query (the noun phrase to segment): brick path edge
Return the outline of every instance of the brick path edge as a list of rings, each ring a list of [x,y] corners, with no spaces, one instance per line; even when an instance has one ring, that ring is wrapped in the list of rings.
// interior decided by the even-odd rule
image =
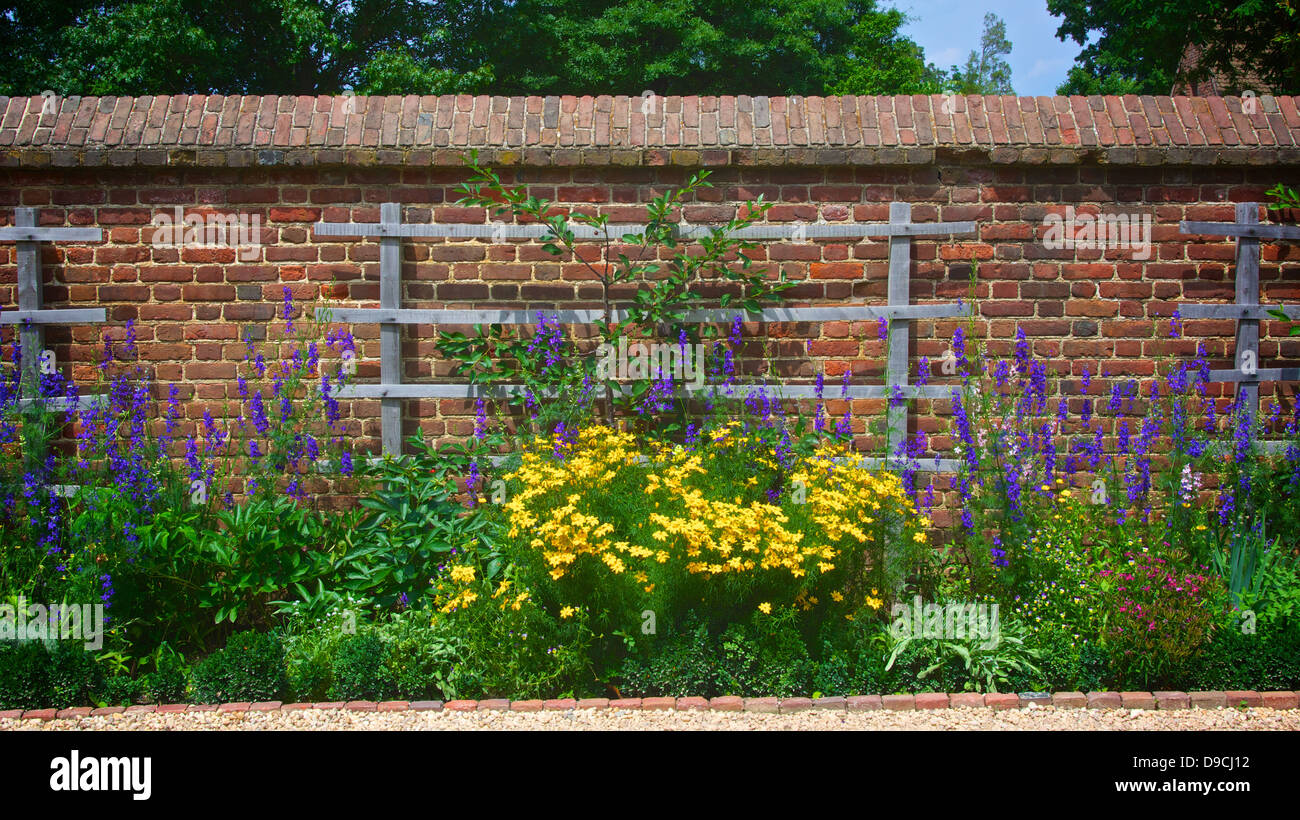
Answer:
[[[1300,692],[1288,691],[1250,692],[1160,692],[1024,693],[931,693],[838,697],[742,698],[733,696],[664,698],[520,700],[495,699],[451,701],[445,704],[434,701],[337,702],[319,703],[240,702],[219,704],[177,704],[103,708],[77,707],[62,709],[0,710],[0,719],[48,720],[78,720],[88,717],[106,717],[127,712],[271,712],[310,709],[395,712],[410,711],[525,711],[591,709],[601,710],[748,711],[787,713],[809,709],[888,710],[979,708],[999,709],[1084,708],[1156,710],[1199,708],[1261,708],[1279,710],[1300,710]]]

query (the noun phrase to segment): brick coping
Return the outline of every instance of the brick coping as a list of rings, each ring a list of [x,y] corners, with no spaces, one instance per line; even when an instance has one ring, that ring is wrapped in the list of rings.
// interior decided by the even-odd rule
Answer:
[[[341,710],[364,712],[444,711],[449,712],[499,711],[530,712],[585,709],[744,712],[787,714],[807,710],[851,712],[876,711],[907,711],[970,708],[1002,710],[1040,708],[1168,710],[1241,708],[1300,709],[1300,691],[1244,691],[1157,692],[957,693],[929,693],[832,697],[748,698],[725,696],[712,698],[690,697],[607,698],[528,700],[487,699],[483,700],[284,703],[278,701],[253,703],[140,705],[124,707],[49,709],[0,711],[0,719],[49,720],[128,714],[207,712],[238,713],[313,710]]]
[[[1263,95],[1250,104],[1237,97],[1133,96],[1050,97],[905,95],[891,96],[820,96],[674,95],[649,98],[620,96],[316,96],[163,95],[134,97],[0,97],[0,167],[203,166],[230,167],[322,165],[460,165],[461,154],[471,148],[486,149],[485,161],[506,165],[607,165],[928,164],[944,159],[984,158],[995,163],[1051,164],[1300,165],[1300,97]]]

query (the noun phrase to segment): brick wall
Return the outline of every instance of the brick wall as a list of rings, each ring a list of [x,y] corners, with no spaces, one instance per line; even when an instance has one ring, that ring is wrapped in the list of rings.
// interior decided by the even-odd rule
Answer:
[[[929,98],[653,98],[585,98],[391,97],[385,98],[161,97],[0,100],[0,220],[10,222],[13,206],[38,206],[41,225],[102,226],[104,243],[45,245],[44,267],[46,307],[103,305],[116,336],[127,320],[136,320],[142,357],[162,381],[182,381],[192,417],[233,397],[241,327],[273,318],[286,284],[300,302],[328,296],[347,304],[377,305],[379,248],[375,242],[312,236],[313,221],[378,221],[379,202],[401,201],[406,222],[486,222],[484,210],[455,206],[463,151],[474,146],[510,180],[577,210],[608,214],[614,222],[640,222],[645,201],[704,166],[715,186],[683,211],[691,223],[729,219],[741,203],[759,196],[774,202],[769,221],[887,221],[890,200],[911,202],[915,221],[977,220],[979,236],[957,241],[917,240],[913,260],[912,302],[965,298],[972,256],[979,261],[977,330],[1004,354],[1018,325],[1061,373],[1152,374],[1156,355],[1190,355],[1199,337],[1218,358],[1231,355],[1232,321],[1188,320],[1186,341],[1168,340],[1168,319],[1177,303],[1233,300],[1233,244],[1179,234],[1180,219],[1233,221],[1233,202],[1267,199],[1263,192],[1279,181],[1300,185],[1300,115],[1297,98],[1261,98],[1253,115],[1236,99],[1206,98]],[[599,290],[580,263],[552,259],[537,243],[470,240],[403,241],[404,307],[595,307]],[[799,305],[884,303],[888,245],[875,241],[766,242],[756,257],[799,283],[788,295]],[[833,376],[851,365],[858,383],[879,381],[885,352],[868,322],[749,327],[754,355],[769,341],[783,371],[810,377],[817,361]],[[1044,215],[1066,208],[1151,215],[1154,249],[1145,263],[1126,251],[1047,250],[1041,242]],[[187,211],[256,214],[262,219],[261,250],[253,261],[237,260],[235,250],[153,247],[150,219],[177,206]],[[1264,245],[1260,285],[1265,301],[1300,301],[1300,249],[1275,241]],[[406,433],[419,425],[435,436],[468,432],[464,401],[409,401]],[[46,344],[88,381],[103,328],[49,329]],[[446,374],[434,353],[432,328],[405,330],[406,381]],[[1281,323],[1265,323],[1260,351],[1268,365],[1300,363],[1300,338],[1286,339]],[[915,321],[912,358],[942,356],[954,321]],[[378,329],[359,325],[360,380],[378,380]],[[0,244],[0,307],[16,305],[13,244]],[[349,411],[354,433],[378,437],[378,402],[356,401]],[[881,414],[880,402],[854,402],[856,423]],[[933,432],[943,427],[922,401],[915,423]]]

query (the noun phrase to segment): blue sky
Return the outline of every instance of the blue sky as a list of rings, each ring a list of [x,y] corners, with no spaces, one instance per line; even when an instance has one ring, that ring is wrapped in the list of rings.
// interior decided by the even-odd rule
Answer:
[[[963,64],[970,51],[978,48],[985,12],[993,12],[1005,21],[1012,51],[1007,59],[1012,69],[1012,86],[1019,95],[1052,95],[1063,81],[1080,48],[1073,41],[1063,42],[1054,36],[1061,19],[1048,14],[1046,0],[986,0],[982,3],[957,0],[893,0],[892,5],[912,18],[904,27],[903,33],[924,48],[926,60],[944,68]]]

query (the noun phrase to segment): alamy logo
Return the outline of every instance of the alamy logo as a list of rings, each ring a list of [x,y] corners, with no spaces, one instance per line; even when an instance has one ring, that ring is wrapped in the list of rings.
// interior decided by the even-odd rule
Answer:
[[[173,214],[159,213],[152,218],[151,224],[155,229],[151,242],[156,246],[175,248],[236,248],[239,261],[254,261],[259,258],[261,241],[261,222],[259,214],[249,214],[191,213],[186,215],[182,206],[175,206]]]
[[[151,757],[81,757],[79,750],[73,749],[67,757],[55,757],[51,762],[50,790],[55,791],[121,791],[130,792],[136,801],[147,800],[151,797]]]
[[[27,604],[25,597],[21,596],[17,600],[17,605],[0,604],[0,641],[11,641],[82,640],[86,650],[100,650],[103,645],[104,604]]]
[[[608,343],[599,345],[596,377],[598,381],[654,378],[688,382],[697,390],[702,389],[705,376],[705,346],[701,344],[634,343],[629,346],[627,337],[620,337],[617,347]]]
[[[891,636],[896,640],[919,639],[968,640],[977,639],[983,642],[982,648],[991,649],[997,646],[1000,640],[999,604],[950,603],[946,604],[924,604],[919,594],[914,599],[910,607],[903,602],[895,603],[891,609],[891,615],[894,619],[891,629]]]
[[[1077,214],[1073,206],[1066,206],[1064,215],[1054,213],[1046,215],[1042,223],[1044,228],[1043,245],[1050,250],[1075,249],[1097,250],[1114,249],[1131,249],[1135,260],[1148,260],[1151,255],[1151,241],[1152,219],[1149,214]]]

